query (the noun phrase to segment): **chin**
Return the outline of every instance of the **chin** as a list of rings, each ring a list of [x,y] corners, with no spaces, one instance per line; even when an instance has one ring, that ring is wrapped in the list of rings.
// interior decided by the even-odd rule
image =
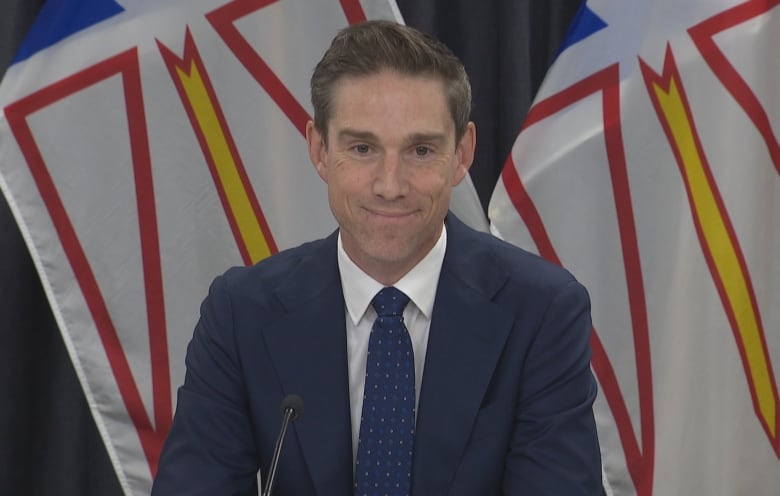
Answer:
[[[370,257],[379,262],[391,264],[397,264],[402,262],[410,257],[410,253],[406,250],[389,248],[385,246],[369,251],[368,253]]]

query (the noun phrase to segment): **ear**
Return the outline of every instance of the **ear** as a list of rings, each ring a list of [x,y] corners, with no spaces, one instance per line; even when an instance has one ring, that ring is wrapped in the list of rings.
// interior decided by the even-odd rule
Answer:
[[[456,170],[453,179],[453,186],[458,185],[466,176],[473,162],[474,158],[476,143],[476,128],[474,122],[469,122],[461,139],[456,148]]]
[[[306,125],[306,137],[310,159],[318,174],[324,182],[328,183],[327,164],[326,158],[327,154],[327,147],[324,138],[314,125],[313,121],[309,120]]]

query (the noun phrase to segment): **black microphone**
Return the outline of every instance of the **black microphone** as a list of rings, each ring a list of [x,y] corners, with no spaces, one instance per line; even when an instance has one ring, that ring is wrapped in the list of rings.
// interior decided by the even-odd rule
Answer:
[[[300,417],[303,411],[303,400],[299,395],[290,394],[283,399],[280,406],[282,417],[282,424],[279,435],[277,439],[268,474],[268,478],[265,485],[263,496],[271,496],[277,468],[283,443],[289,423]]]

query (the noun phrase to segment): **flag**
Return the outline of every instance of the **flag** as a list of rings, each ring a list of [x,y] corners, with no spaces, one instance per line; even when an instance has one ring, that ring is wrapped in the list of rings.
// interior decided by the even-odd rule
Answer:
[[[122,489],[127,494],[148,494],[162,445],[174,412],[176,389],[183,381],[185,352],[199,313],[198,308],[212,279],[232,265],[254,263],[285,248],[328,234],[336,227],[327,207],[326,188],[310,165],[303,135],[311,111],[308,84],[312,69],[338,29],[367,18],[401,19],[392,0],[333,0],[313,2],[302,0],[204,0],[147,2],[140,0],[63,0],[46,2],[0,86],[0,185],[27,244]],[[455,192],[453,209],[476,226],[486,223],[469,180]]]
[[[780,43],[780,0],[590,0],[584,3],[526,118],[491,199],[488,213],[493,233],[569,268],[589,289],[592,301],[592,365],[600,387],[595,407],[608,490],[617,495],[694,495],[776,494],[780,483],[777,374],[780,367],[780,116],[778,47]]]

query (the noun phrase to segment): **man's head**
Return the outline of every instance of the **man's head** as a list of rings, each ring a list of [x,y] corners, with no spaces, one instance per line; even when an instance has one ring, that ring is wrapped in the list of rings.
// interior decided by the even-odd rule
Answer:
[[[476,136],[474,124],[468,121],[468,85],[462,66],[441,44],[407,28],[387,23],[374,22],[349,28],[339,34],[315,73],[312,84],[315,106],[322,106],[314,114],[321,123],[307,122],[306,135],[310,157],[320,177],[327,183],[330,208],[339,225],[344,250],[361,269],[385,285],[393,284],[424,258],[440,237],[453,188],[464,179],[473,160]],[[381,54],[374,56],[378,46]]]
[[[472,100],[471,88],[467,74],[460,60],[441,42],[412,28],[387,21],[370,21],[348,27],[339,32],[316,67],[311,80],[311,98],[314,109],[314,124],[327,140],[327,124],[332,115],[333,88],[342,78],[373,75],[387,68],[407,76],[425,76],[439,79],[444,83],[448,107],[455,125],[456,141],[462,137],[470,116]]]

